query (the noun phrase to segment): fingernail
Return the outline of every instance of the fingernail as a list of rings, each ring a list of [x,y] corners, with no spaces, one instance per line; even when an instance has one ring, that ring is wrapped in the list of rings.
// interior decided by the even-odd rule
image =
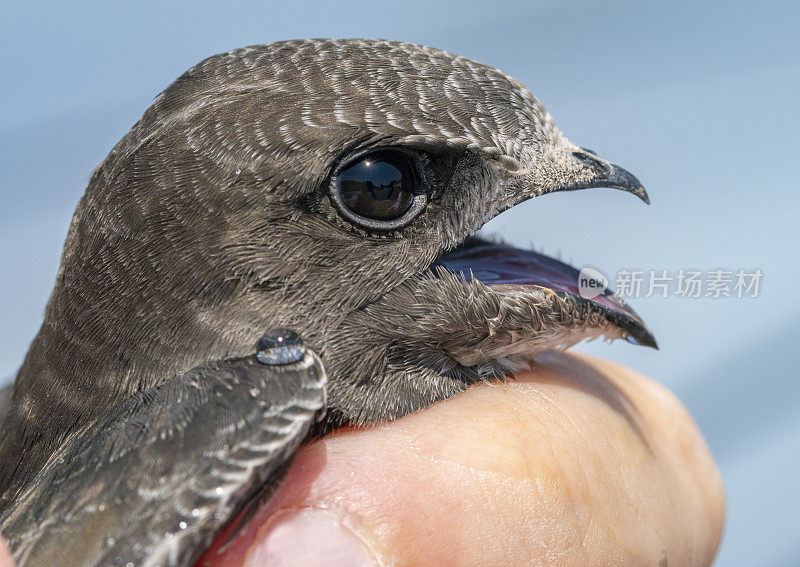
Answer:
[[[342,524],[337,516],[324,510],[308,509],[277,512],[259,531],[255,544],[250,548],[245,561],[245,567],[285,566],[314,567],[320,566],[378,567],[380,564],[375,555],[362,539],[351,530]]]

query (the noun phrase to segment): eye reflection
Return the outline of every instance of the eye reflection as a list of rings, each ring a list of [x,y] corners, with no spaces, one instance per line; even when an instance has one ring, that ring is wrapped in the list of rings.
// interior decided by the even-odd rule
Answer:
[[[336,185],[344,206],[357,215],[373,220],[392,220],[400,217],[410,209],[413,203],[416,186],[416,178],[413,165],[408,157],[401,153],[390,151],[379,151],[371,154],[367,157],[348,166],[339,173],[336,180]]]

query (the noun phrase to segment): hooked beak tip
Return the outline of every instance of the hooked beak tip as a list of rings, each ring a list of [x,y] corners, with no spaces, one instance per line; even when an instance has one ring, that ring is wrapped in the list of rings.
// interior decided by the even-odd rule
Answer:
[[[592,152],[582,148],[584,151],[572,152],[573,156],[591,168],[597,175],[591,179],[567,188],[566,190],[601,187],[607,187],[626,191],[635,195],[648,205],[650,204],[650,198],[641,182],[631,173],[618,165],[605,161]]]
[[[604,179],[600,179],[596,181],[597,185],[627,191],[637,196],[646,204],[650,205],[650,198],[640,181],[632,174],[623,168],[614,164],[610,164],[610,170]]]

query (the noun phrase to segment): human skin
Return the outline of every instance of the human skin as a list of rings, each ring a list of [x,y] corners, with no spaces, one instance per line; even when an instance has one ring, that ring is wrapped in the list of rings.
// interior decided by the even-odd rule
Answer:
[[[420,566],[524,565],[571,566],[601,565],[710,566],[720,539],[724,516],[724,496],[720,477],[706,445],[686,409],[664,387],[622,366],[581,355],[550,352],[539,355],[535,368],[504,383],[482,385],[418,413],[374,428],[342,431],[301,448],[281,487],[249,520],[233,540],[224,532],[199,562],[208,566],[274,565],[311,566],[367,565]]]

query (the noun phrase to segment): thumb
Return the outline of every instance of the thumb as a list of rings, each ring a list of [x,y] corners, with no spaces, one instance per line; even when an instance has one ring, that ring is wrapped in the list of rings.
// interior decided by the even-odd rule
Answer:
[[[4,539],[0,536],[0,567],[13,567],[13,563],[10,552],[6,544]]]

